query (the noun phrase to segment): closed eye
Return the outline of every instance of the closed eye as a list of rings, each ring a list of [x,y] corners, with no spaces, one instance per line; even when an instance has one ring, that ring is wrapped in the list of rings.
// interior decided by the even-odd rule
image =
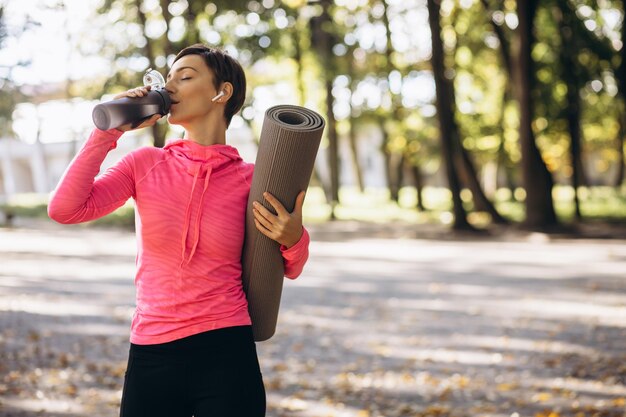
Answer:
[[[192,78],[190,77],[184,77],[186,78],[181,78],[181,80],[189,80]]]

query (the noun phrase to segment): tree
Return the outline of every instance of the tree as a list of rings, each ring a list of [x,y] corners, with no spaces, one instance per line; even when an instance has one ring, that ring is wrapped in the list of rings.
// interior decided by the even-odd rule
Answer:
[[[405,159],[404,151],[400,152],[392,152],[388,146],[390,137],[397,134],[401,131],[401,127],[396,125],[401,124],[402,116],[402,107],[400,94],[395,94],[390,91],[391,97],[391,109],[388,115],[383,116],[381,123],[383,130],[383,134],[382,151],[385,158],[387,183],[390,191],[391,199],[397,202],[399,201],[399,191],[402,185],[403,179],[403,171]],[[392,41],[388,1],[382,0],[382,7],[383,10],[382,17],[386,35],[385,60],[385,66],[384,70],[388,77],[394,72],[399,71],[394,61],[394,56],[395,52]]]
[[[312,17],[310,21],[311,31],[311,44],[317,55],[322,69],[322,77],[326,93],[325,105],[326,109],[326,129],[329,142],[329,150],[328,159],[330,170],[331,183],[329,201],[331,205],[331,218],[334,218],[335,207],[339,201],[339,163],[338,140],[336,125],[336,119],[334,111],[333,83],[337,73],[335,58],[332,50],[336,42],[335,36],[333,32],[333,22],[330,9],[332,5],[331,0],[320,0],[321,14]]]
[[[535,38],[533,30],[533,23],[538,4],[538,0],[517,1],[517,11],[519,24],[516,32],[514,54],[514,58],[516,62],[514,74],[514,85],[520,113],[520,140],[522,156],[522,177],[526,194],[525,205],[526,211],[525,226],[532,228],[548,228],[556,226],[558,222],[554,208],[552,195],[553,179],[544,162],[536,143],[532,126],[533,114],[533,102],[531,93],[535,84],[535,77],[531,53]]]
[[[477,178],[477,173],[469,153],[462,144],[460,131],[455,116],[456,102],[453,84],[451,79],[452,75],[446,78],[446,74],[453,74],[446,68],[443,55],[443,43],[441,46],[442,59],[441,63],[434,63],[439,57],[435,58],[435,47],[434,42],[440,43],[441,38],[439,33],[433,43],[433,70],[435,73],[435,81],[437,85],[437,91],[441,90],[445,91],[443,99],[443,112],[450,112],[450,115],[445,115],[443,121],[440,114],[440,124],[447,124],[451,134],[450,139],[452,142],[452,162],[455,166],[459,181],[467,187],[472,193],[475,209],[479,211],[485,211],[490,214],[494,223],[504,224],[508,222],[498,213],[493,205],[486,196]],[[441,15],[436,15],[438,23]],[[441,98],[438,95],[438,103]],[[439,22],[439,31],[441,26]],[[429,16],[431,11],[429,8]],[[439,10],[431,10],[434,12]]]
[[[11,79],[11,74],[12,68],[8,67],[4,68],[0,65],[0,69],[7,69],[7,76],[0,76],[0,138],[10,135],[13,133],[11,125],[13,112],[16,106],[23,98],[23,96],[16,85],[15,86]],[[5,23],[4,6],[0,4],[0,49],[2,48],[5,41],[8,36],[7,28]]]
[[[357,136],[357,128],[359,117],[354,113],[356,113],[351,103],[350,108],[351,108],[349,120],[349,131],[348,136],[355,177],[358,189],[362,194],[365,189],[363,174],[360,164],[359,159]],[[356,72],[352,53],[349,54],[351,62],[348,71],[348,76],[350,80],[350,86],[349,84],[351,99],[354,94],[358,80]]]
[[[457,170],[454,160],[457,146],[459,142],[459,135],[458,128],[454,119],[452,104],[453,91],[451,82],[445,76],[444,55],[443,44],[440,36],[441,32],[440,17],[440,0],[428,0],[429,25],[431,30],[432,54],[432,67],[436,85],[436,104],[440,128],[441,147],[449,186],[452,196],[454,220],[452,229],[459,230],[469,230],[473,229],[467,220],[467,215],[460,196],[461,187]]]
[[[582,184],[586,184],[582,160],[582,155],[581,106],[580,89],[583,82],[581,71],[575,59],[577,52],[580,48],[575,32],[574,23],[577,18],[572,11],[567,0],[558,0],[558,8],[555,13],[561,40],[560,57],[562,68],[562,77],[567,86],[566,103],[565,109],[570,139],[570,152],[572,171],[572,186],[574,191],[575,220],[582,220],[580,208],[579,189]]]
[[[505,85],[502,95],[497,131],[500,138],[500,146],[498,147],[496,176],[501,169],[505,174],[507,187],[512,190],[514,188],[512,176],[512,169],[509,167],[510,159],[506,151],[505,131],[504,126],[506,109],[508,104],[513,98],[512,83],[514,70],[512,62],[509,36],[505,32],[502,21],[496,21],[495,15],[496,11],[502,17],[502,8],[503,4],[493,10],[488,0],[481,0],[484,9],[488,14],[491,27],[498,40],[501,61],[501,65],[504,69],[509,81]]]
[[[150,67],[163,71],[163,66],[157,66],[157,41],[146,35],[146,29],[148,22],[147,14],[143,9],[142,4],[142,0],[135,0],[135,4],[138,18],[145,36],[146,41],[143,50],[150,63]],[[165,140],[168,128],[167,125],[156,123],[151,128],[155,147],[163,147],[165,144]],[[164,55],[167,56],[172,53],[173,48],[167,37],[167,32],[168,32],[170,16],[167,7],[163,7],[163,1],[161,8],[164,14],[164,20],[166,25],[165,36],[161,40],[165,43],[164,48]]]
[[[621,186],[625,178],[625,159],[624,154],[626,150],[625,148],[626,126],[626,15],[624,15],[626,8],[626,0],[621,2],[623,17],[622,15],[621,34],[622,47],[620,53],[620,62],[615,72],[618,85],[619,93],[622,99],[621,110],[619,120],[620,129],[618,135],[618,171],[614,183],[616,187]]]

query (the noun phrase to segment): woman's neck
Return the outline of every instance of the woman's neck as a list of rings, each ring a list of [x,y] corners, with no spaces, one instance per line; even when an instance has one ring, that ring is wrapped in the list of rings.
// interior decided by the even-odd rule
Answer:
[[[185,138],[204,146],[208,146],[216,144],[225,144],[226,123],[222,116],[218,120],[211,120],[207,117],[198,123],[191,123],[185,126]]]

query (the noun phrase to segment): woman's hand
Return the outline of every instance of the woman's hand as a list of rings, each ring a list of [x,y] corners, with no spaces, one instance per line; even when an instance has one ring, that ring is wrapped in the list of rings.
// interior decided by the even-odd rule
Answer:
[[[124,132],[139,129],[153,125],[163,116],[159,114],[156,114],[145,120],[138,125],[134,127],[134,123],[130,123],[117,127],[117,129]],[[114,95],[114,99],[118,99],[126,97],[132,98],[135,97],[142,97],[148,94],[151,87],[149,86],[144,86],[128,90],[115,96]]]
[[[289,248],[296,244],[300,239],[303,233],[302,222],[302,208],[306,192],[302,191],[296,198],[295,206],[293,212],[289,213],[281,203],[272,195],[266,192],[262,195],[270,203],[275,210],[277,214],[275,215],[265,208],[263,205],[256,201],[253,202],[253,211],[255,218],[255,224],[258,230],[266,236]]]

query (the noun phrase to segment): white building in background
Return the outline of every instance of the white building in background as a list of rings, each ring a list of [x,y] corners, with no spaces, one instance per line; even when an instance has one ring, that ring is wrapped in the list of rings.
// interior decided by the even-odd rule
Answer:
[[[72,159],[85,140],[45,143],[29,143],[11,138],[0,138],[0,199],[9,202],[16,195],[30,193],[45,195],[52,191]],[[140,146],[146,141],[140,137],[133,137],[132,139],[120,141],[117,148],[109,153],[103,165],[103,169],[109,167],[123,155]]]

